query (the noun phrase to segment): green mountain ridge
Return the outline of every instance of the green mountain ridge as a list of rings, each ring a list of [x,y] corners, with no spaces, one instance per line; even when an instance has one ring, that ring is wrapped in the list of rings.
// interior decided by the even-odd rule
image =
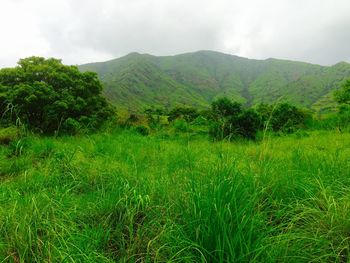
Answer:
[[[160,106],[170,108],[179,105],[189,105],[197,107],[207,107],[214,99],[224,96],[248,105],[252,105],[261,102],[272,103],[278,101],[288,101],[300,106],[312,108],[318,111],[331,108],[328,104],[332,92],[339,87],[342,81],[350,76],[350,63],[341,62],[331,66],[322,66],[308,63],[270,58],[265,60],[250,59],[213,51],[199,51],[192,53],[188,53],[172,56],[155,56],[147,54],[131,53],[123,57],[104,62],[92,63],[79,66],[80,70],[97,72],[105,88],[104,93],[107,98],[118,107],[133,110],[141,109],[151,106]]]

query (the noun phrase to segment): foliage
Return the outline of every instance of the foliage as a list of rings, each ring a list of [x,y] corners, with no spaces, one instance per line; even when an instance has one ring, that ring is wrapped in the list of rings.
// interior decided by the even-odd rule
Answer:
[[[290,133],[295,131],[304,127],[307,119],[309,115],[304,111],[300,109],[295,106],[288,103],[279,103],[274,105],[264,104],[260,104],[255,108],[261,117],[264,128],[271,129],[276,132],[283,132]]]
[[[339,106],[339,111],[337,117],[338,121],[338,128],[342,129],[345,128],[350,127],[350,104],[344,104]]]
[[[260,126],[261,120],[257,113],[252,109],[243,109],[241,105],[237,102],[233,102],[226,98],[222,98],[217,100],[212,103],[212,117],[213,121],[209,132],[212,137],[219,140],[226,139],[230,139],[238,136],[250,139],[255,139],[258,130]]]
[[[18,118],[32,130],[50,134],[63,131],[64,132],[75,133],[82,126],[92,129],[99,128],[103,123],[107,119],[113,114],[105,99],[101,95],[102,87],[95,73],[89,72],[81,73],[76,66],[67,66],[62,64],[61,61],[53,58],[47,59],[39,57],[29,57],[18,62],[18,66],[14,68],[8,68],[0,70],[0,93],[1,115],[10,123],[14,123]]]
[[[144,110],[144,114],[145,113],[147,117],[148,123],[150,126],[150,127],[154,128],[158,127],[161,123],[161,116],[163,115],[164,111],[162,108],[158,107],[152,107]]]
[[[287,103],[281,103],[277,105],[273,111],[272,115],[271,124],[273,130],[275,131],[292,132],[298,129],[302,128],[306,120],[306,113],[305,113],[299,109],[297,107]]]
[[[236,121],[237,122],[237,126],[238,134],[242,136],[243,137],[250,139],[254,139],[256,138],[256,134],[261,124],[261,119],[260,117],[255,110],[251,109],[244,109],[241,114],[240,113]]]
[[[343,89],[341,89],[335,92],[335,98],[338,103],[339,103],[338,107],[337,122],[338,129],[342,129],[346,128],[350,126],[350,78],[343,83],[342,88]]]
[[[173,121],[177,119],[181,118],[188,122],[191,122],[196,119],[199,115],[198,110],[192,107],[178,107],[180,106],[173,108],[168,114],[168,119],[169,121]]]
[[[254,106],[254,108],[260,116],[261,120],[261,129],[265,129],[268,125],[269,127],[272,117],[272,116],[274,109],[274,104],[260,103]]]
[[[225,97],[212,102],[211,106],[213,115],[214,115],[214,118],[223,118],[233,116],[235,116],[241,113],[242,111],[242,106],[241,104],[237,102],[233,102],[227,98]]]
[[[343,83],[343,84],[341,89],[336,91],[335,94],[335,98],[338,103],[343,104],[350,104],[350,78]]]
[[[176,131],[183,132],[188,132],[190,130],[189,125],[186,121],[187,120],[181,119],[175,119],[172,124],[172,125],[175,129]]]

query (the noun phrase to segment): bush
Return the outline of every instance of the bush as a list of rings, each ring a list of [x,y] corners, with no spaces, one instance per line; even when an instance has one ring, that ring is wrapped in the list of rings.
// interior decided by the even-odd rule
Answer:
[[[243,137],[251,139],[255,139],[256,137],[257,131],[258,131],[261,124],[261,119],[257,113],[257,112],[252,109],[246,109],[248,110],[243,110],[241,114],[238,117],[236,121],[237,124],[238,134]]]
[[[198,111],[194,108],[188,107],[177,107],[173,109],[168,113],[168,119],[169,121],[173,121],[177,119],[183,119],[188,122],[191,122],[196,119],[199,115]]]
[[[271,126],[274,131],[280,131],[288,133],[291,133],[295,131],[304,127],[307,118],[307,114],[301,110],[294,106],[287,103],[282,103],[277,105],[272,113]]]
[[[295,106],[288,103],[280,103],[275,105],[263,104],[259,104],[256,108],[256,110],[260,116],[262,121],[260,128],[264,128],[271,129],[276,132],[280,132],[291,133],[295,131],[304,127],[308,118],[308,114],[304,111],[300,109]]]
[[[67,118],[69,119],[66,119],[62,126],[62,130],[65,134],[69,134],[72,135],[78,133],[81,127],[80,123],[76,120],[71,118]]]
[[[19,60],[17,68],[0,69],[0,102],[3,114],[8,124],[13,124],[19,117],[20,121],[33,131],[40,132],[47,134],[53,134],[61,129],[70,133],[82,126],[92,129],[98,128],[103,124],[105,120],[111,117],[113,113],[112,109],[101,95],[102,87],[96,73],[89,72],[81,73],[76,66],[67,66],[62,64],[60,60],[54,59],[46,59],[39,57],[32,57]],[[5,106],[11,105],[11,111],[5,111]]]
[[[339,109],[337,117],[337,125],[339,129],[342,129],[350,126],[350,105],[346,104],[343,104],[339,106]]]
[[[249,139],[255,139],[258,130],[261,124],[261,120],[259,116],[254,109],[243,109],[241,105],[236,102],[232,102],[226,98],[225,98],[212,102],[212,122],[210,126],[209,132],[210,136],[218,140],[227,139],[231,140],[233,138],[237,137],[241,137]]]
[[[338,103],[339,103],[337,120],[338,128],[340,129],[348,127],[350,124],[350,78],[343,83],[343,84],[341,89],[335,92],[335,98]]]
[[[338,103],[343,104],[350,104],[350,78],[343,83],[342,88],[334,93],[335,97],[335,99]]]
[[[226,117],[235,116],[241,113],[242,111],[242,105],[239,103],[230,101],[228,98],[224,97],[225,98],[221,98],[213,102],[211,106],[213,116],[217,118],[218,117],[219,118]]]
[[[256,111],[259,115],[261,119],[261,125],[259,128],[263,130],[264,129],[267,127],[270,127],[271,117],[272,119],[272,113],[274,109],[274,105],[264,103],[260,103],[254,107]]]
[[[189,130],[189,124],[183,119],[178,119],[174,121],[173,124],[174,129],[179,132],[188,132]]]

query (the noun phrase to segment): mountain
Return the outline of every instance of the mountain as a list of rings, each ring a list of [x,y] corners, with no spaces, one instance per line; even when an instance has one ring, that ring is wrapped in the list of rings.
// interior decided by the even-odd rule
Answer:
[[[331,94],[345,78],[350,78],[350,64],[342,62],[332,66],[322,66],[302,62],[274,59],[258,60],[245,58],[212,51],[199,51],[173,56],[155,56],[147,54],[132,53],[120,58],[105,62],[87,64],[79,66],[80,70],[97,72],[104,86],[104,94],[111,102],[120,107],[131,109],[141,109],[151,106],[162,106],[168,108],[178,105],[191,105],[197,107],[207,107],[214,99],[224,96],[248,105],[252,105],[261,102],[288,101],[297,105],[321,110],[332,104]]]

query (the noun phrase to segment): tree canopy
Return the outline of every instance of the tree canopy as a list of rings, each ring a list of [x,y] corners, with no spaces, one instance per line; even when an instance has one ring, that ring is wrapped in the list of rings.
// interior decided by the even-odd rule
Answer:
[[[106,100],[101,96],[102,86],[98,78],[96,73],[90,72],[81,73],[76,66],[71,66],[63,65],[61,61],[53,58],[47,59],[40,57],[31,57],[19,60],[18,65],[14,68],[6,68],[0,70],[0,112],[2,123],[13,123],[19,119],[22,123],[26,125],[32,130],[48,134],[56,132],[67,132],[72,133],[76,132],[78,128],[85,127],[91,129],[96,129],[107,119],[111,116],[112,110]]]
[[[213,102],[211,106],[212,110],[212,118],[213,122],[209,133],[213,138],[221,140],[222,139],[231,139],[237,137],[242,137],[250,139],[255,139],[258,130],[260,125],[261,120],[259,115],[252,109],[244,109],[240,103],[234,102],[225,97],[217,100]]]
[[[285,102],[284,103],[272,104],[266,104],[262,103],[256,106],[256,110],[261,117],[263,126],[261,128],[265,129],[266,128],[271,129],[276,132],[285,132],[290,133],[303,127],[308,117],[308,113],[295,106]]]
[[[345,104],[350,104],[350,79],[349,79],[343,84],[341,89],[335,92],[335,98],[338,103]]]

